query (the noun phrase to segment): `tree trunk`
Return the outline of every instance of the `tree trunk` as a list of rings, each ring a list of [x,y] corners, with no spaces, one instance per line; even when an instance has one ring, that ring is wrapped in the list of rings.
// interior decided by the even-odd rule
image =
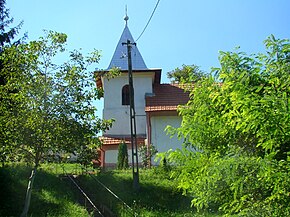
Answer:
[[[32,169],[31,176],[30,175],[29,180],[27,188],[26,196],[25,200],[25,204],[22,212],[21,217],[27,217],[27,216],[29,209],[31,199],[31,195],[34,181],[37,169],[37,166],[36,166]]]

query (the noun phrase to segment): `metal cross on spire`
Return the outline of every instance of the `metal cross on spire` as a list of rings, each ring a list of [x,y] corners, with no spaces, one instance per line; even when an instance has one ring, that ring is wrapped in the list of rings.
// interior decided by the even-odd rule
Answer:
[[[126,27],[127,25],[127,21],[128,23],[129,18],[127,14],[127,6],[126,4],[125,11],[125,15],[124,19],[126,23]]]

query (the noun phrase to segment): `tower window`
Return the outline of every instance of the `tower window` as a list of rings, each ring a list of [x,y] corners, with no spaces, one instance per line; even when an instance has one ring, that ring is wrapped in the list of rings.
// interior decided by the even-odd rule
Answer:
[[[129,85],[125,85],[124,87],[123,85],[122,92],[122,105],[130,105],[130,101],[129,90]]]

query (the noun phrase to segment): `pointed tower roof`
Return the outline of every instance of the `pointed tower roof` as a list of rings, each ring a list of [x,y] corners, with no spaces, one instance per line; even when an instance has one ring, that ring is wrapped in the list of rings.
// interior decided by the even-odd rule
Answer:
[[[126,24],[122,34],[116,48],[108,68],[107,70],[109,70],[113,67],[117,67],[121,69],[122,70],[128,70],[127,47],[124,45],[122,45],[122,43],[126,43],[129,39],[131,43],[135,42],[132,36],[128,27],[127,22],[129,18],[127,15],[124,19],[126,22]],[[132,60],[132,69],[135,70],[144,70],[148,69],[137,47],[138,46],[132,46],[131,52]]]

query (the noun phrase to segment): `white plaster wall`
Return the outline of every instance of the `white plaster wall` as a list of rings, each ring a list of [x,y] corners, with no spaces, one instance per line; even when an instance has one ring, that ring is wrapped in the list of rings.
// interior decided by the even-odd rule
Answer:
[[[105,153],[105,164],[117,164],[118,150],[107,150]],[[132,150],[130,149],[128,149],[128,160],[130,164],[132,161]],[[141,158],[139,154],[138,156],[138,159],[139,163],[141,162]]]
[[[158,152],[163,152],[167,151],[170,149],[176,150],[174,149],[178,148],[182,148],[181,147],[183,140],[179,140],[175,134],[171,139],[170,136],[163,130],[169,125],[173,127],[180,127],[181,123],[181,117],[179,116],[152,116],[151,119],[151,143],[157,148]]]
[[[103,114],[103,118],[106,119],[110,119],[112,118],[116,120],[113,124],[112,128],[104,133],[107,135],[130,135],[130,115],[129,106],[122,106],[124,107],[104,109]],[[146,117],[144,116],[136,116],[136,130],[138,135],[142,135],[141,134],[145,135],[146,133]],[[144,110],[144,108],[137,108],[139,109],[135,109],[137,115],[145,115]]]
[[[105,162],[106,164],[111,163],[115,163],[117,162],[117,158],[118,150],[107,150],[105,153]]]
[[[104,88],[104,100],[103,119],[109,119],[114,118],[115,120],[111,129],[105,132],[105,134],[110,135],[130,135],[130,113],[128,105],[122,105],[122,89],[124,85],[128,84],[128,74],[123,74],[111,80],[105,79],[103,84]],[[137,134],[146,134],[145,99],[145,93],[152,93],[152,78],[153,74],[150,72],[146,73],[139,73],[133,74],[134,94],[136,117],[136,126]]]

